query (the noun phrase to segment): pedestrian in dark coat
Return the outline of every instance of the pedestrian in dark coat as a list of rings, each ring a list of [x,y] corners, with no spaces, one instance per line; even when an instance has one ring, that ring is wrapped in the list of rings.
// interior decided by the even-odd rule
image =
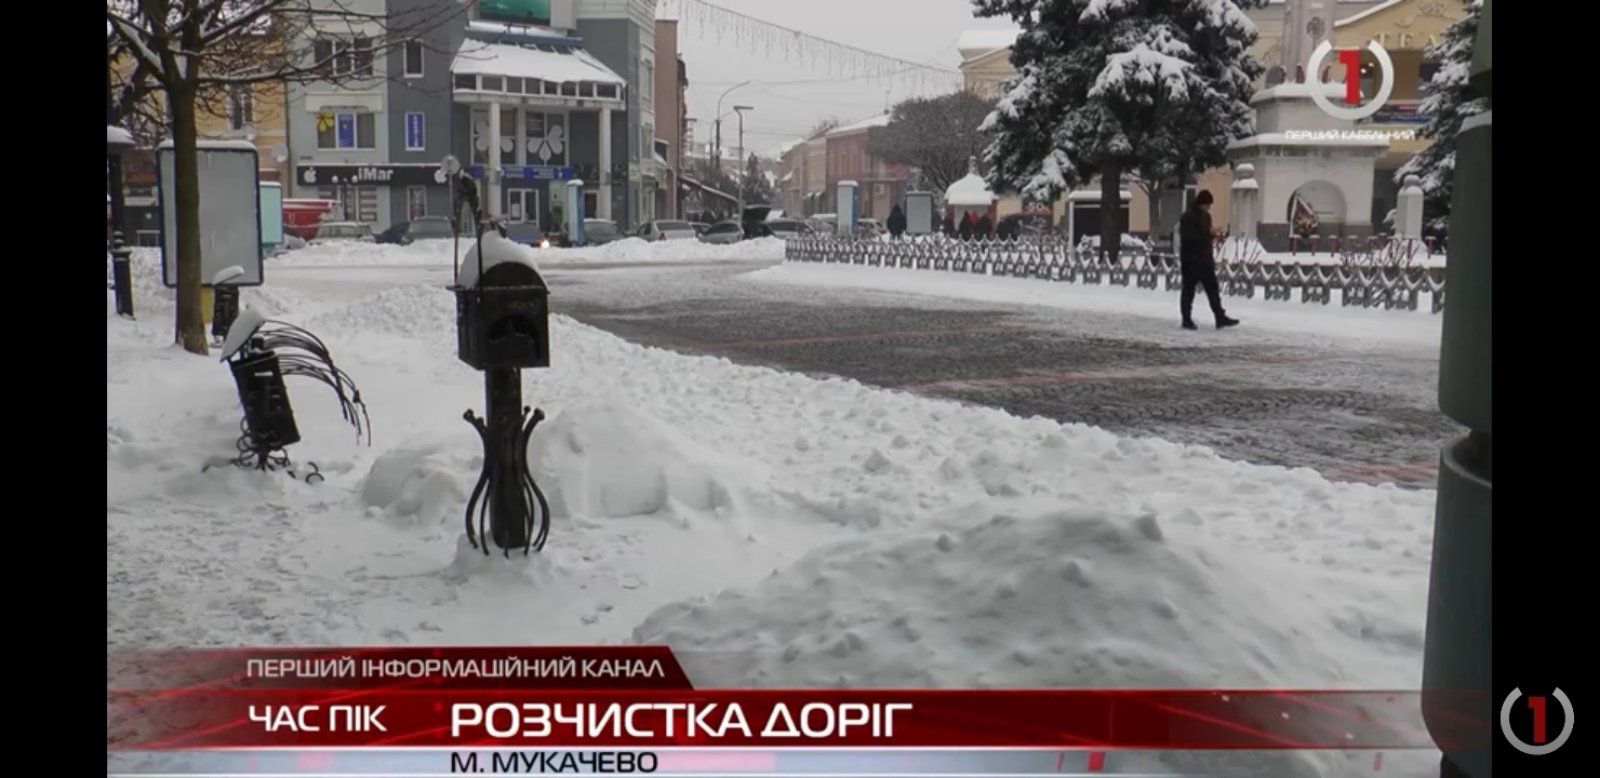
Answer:
[[[976,216],[970,211],[965,213],[960,222],[959,231],[960,239],[964,241],[972,239],[976,226]]]
[[[905,233],[907,226],[907,219],[900,205],[895,205],[887,219],[887,228],[889,232],[894,239],[898,239]]]
[[[1228,316],[1223,308],[1215,268],[1212,224],[1210,210],[1214,198],[1208,190],[1201,190],[1180,219],[1180,265],[1182,280],[1182,291],[1180,297],[1180,310],[1183,328],[1191,330],[1198,329],[1192,318],[1192,308],[1197,286],[1203,286],[1218,329],[1238,325],[1239,321]]]
[[[988,239],[993,237],[993,225],[987,213],[979,219],[975,229],[976,235],[982,239]]]

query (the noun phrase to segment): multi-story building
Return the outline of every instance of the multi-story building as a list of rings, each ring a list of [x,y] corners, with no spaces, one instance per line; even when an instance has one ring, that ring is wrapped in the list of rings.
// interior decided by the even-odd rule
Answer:
[[[657,125],[655,130],[654,151],[665,172],[657,194],[656,213],[664,217],[681,218],[682,170],[681,166],[687,129],[686,92],[688,84],[686,68],[678,52],[678,19],[659,18],[655,22],[655,85]]]
[[[329,199],[338,203],[334,217],[363,222],[382,230],[397,220],[395,214],[404,214],[408,188],[432,180],[439,163],[402,166],[393,164],[394,138],[390,125],[398,120],[389,97],[389,79],[403,76],[394,70],[395,58],[380,56],[377,44],[384,32],[378,20],[387,12],[388,0],[341,0],[343,7],[356,14],[371,15],[374,20],[366,22],[347,14],[328,30],[313,30],[308,52],[323,69],[324,78],[287,87],[287,124],[290,154],[293,165],[292,184],[285,197]]]
[[[1416,130],[1423,121],[1417,114],[1422,87],[1434,74],[1435,66],[1423,61],[1425,46],[1438,40],[1449,27],[1468,13],[1464,0],[1326,0],[1336,4],[1332,37],[1337,46],[1350,47],[1376,42],[1385,48],[1397,71],[1392,94],[1382,110],[1361,125],[1364,130]],[[1011,44],[1015,43],[1015,32],[980,30],[967,32],[958,43],[962,58],[961,68],[967,88],[980,94],[997,97],[1014,71],[1009,62]],[[1430,142],[1423,138],[1391,139],[1388,151],[1378,160],[1374,174],[1372,223],[1379,224],[1395,205],[1399,191],[1394,179],[1396,170]],[[1266,6],[1245,11],[1261,34],[1251,53],[1268,67],[1257,88],[1294,75],[1272,70],[1280,62],[1284,20],[1283,0],[1270,0]],[[1209,189],[1217,200],[1212,211],[1218,223],[1227,223],[1231,174],[1226,168],[1198,175],[1195,186]],[[1148,202],[1143,196],[1130,199],[1130,231],[1141,232],[1151,229]],[[1370,54],[1363,54],[1363,92],[1374,94],[1378,72]],[[1021,209],[1015,198],[1003,198],[1000,205],[1001,214]],[[1327,63],[1321,80],[1338,82],[1342,77],[1331,72],[1334,63]]]
[[[258,176],[264,182],[288,180],[289,175],[284,84],[268,81],[209,92],[197,97],[196,124],[199,137],[206,140],[245,140],[255,145],[258,153]],[[171,136],[167,126],[153,120],[146,122],[129,122],[137,133],[135,139],[142,147],[122,154],[125,213],[123,229],[129,239],[153,246],[159,233],[157,162],[153,146]],[[146,98],[147,104],[139,113],[145,117],[160,117],[166,114],[163,91],[153,91]],[[132,66],[132,60],[125,59],[112,65],[125,74]]]
[[[872,132],[888,124],[891,116],[884,114],[834,129],[825,133],[826,177],[826,189],[832,194],[840,181],[856,181],[859,186],[857,193],[860,217],[885,219],[901,198],[908,171],[903,165],[889,165],[870,153],[869,144]]]
[[[479,181],[485,210],[509,223],[513,235],[525,239],[554,228],[565,210],[566,180],[582,179],[585,213],[631,226],[655,213],[655,190],[666,168],[655,156],[654,1],[642,0],[340,0],[351,10],[403,19],[433,16],[448,20],[420,31],[412,41],[388,41],[382,56],[375,56],[371,41],[378,33],[342,22],[340,33],[313,41],[314,53],[330,61],[330,79],[289,89],[289,144],[295,165],[292,196],[327,198],[343,204],[344,217],[384,227],[424,215],[449,213],[451,198],[440,167],[448,154]]]

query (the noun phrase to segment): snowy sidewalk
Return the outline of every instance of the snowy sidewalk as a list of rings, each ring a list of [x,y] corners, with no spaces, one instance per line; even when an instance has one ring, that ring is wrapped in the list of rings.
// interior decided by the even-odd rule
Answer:
[[[482,405],[481,377],[454,359],[453,299],[435,285],[409,284],[343,295],[302,276],[302,287],[247,290],[244,301],[320,335],[363,390],[378,439],[371,449],[356,446],[324,386],[292,379],[289,390],[305,438],[289,455],[321,465],[329,480],[317,486],[206,464],[231,454],[240,416],[226,366],[174,351],[160,293],[143,296],[140,322],[108,318],[108,646],[665,642],[702,659],[700,683],[736,686],[1141,686],[1414,687],[1419,681],[1433,493],[1332,483],[1312,472],[1230,462],[1201,449],[878,389],[638,346],[561,316],[554,319],[555,368],[525,373],[525,396],[552,415],[535,436],[534,462],[558,514],[547,553],[525,565],[487,569],[458,546],[465,495],[477,473],[478,443],[460,413]],[[1280,776],[1333,774],[1336,757],[1219,755],[1220,760],[1260,759]]]

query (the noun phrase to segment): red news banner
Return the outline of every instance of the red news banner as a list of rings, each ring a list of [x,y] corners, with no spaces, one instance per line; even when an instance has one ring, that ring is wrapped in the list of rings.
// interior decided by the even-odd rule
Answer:
[[[1391,749],[1435,747],[1424,723],[1422,696],[1419,692],[1151,690],[696,690],[666,647],[513,648],[447,648],[283,649],[117,653],[108,658],[108,748],[121,750],[238,747],[433,746],[632,748],[693,747],[922,747],[927,746],[1162,749]],[[1486,745],[1491,729],[1478,695],[1430,696],[1428,717],[1453,745]]]

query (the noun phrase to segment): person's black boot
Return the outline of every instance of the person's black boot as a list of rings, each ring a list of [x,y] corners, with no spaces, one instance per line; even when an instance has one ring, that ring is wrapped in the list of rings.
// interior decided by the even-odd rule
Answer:
[[[1197,325],[1191,320],[1186,319],[1182,323],[1182,328],[1186,330],[1198,330]]]
[[[1241,323],[1239,320],[1224,315],[1218,317],[1216,321],[1216,328],[1220,330],[1226,328],[1235,326]]]

